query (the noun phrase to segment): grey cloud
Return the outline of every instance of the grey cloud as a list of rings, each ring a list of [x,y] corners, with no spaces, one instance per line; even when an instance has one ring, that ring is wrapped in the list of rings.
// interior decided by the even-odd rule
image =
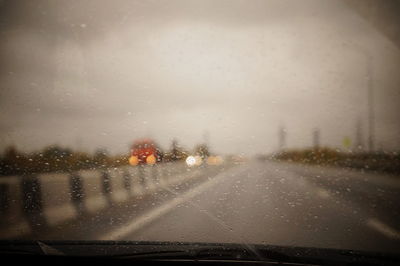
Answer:
[[[365,125],[365,63],[359,53],[344,48],[343,43],[356,43],[365,45],[374,57],[377,101],[378,135],[386,147],[397,147],[400,125],[396,120],[399,78],[395,75],[400,63],[399,51],[383,36],[339,1],[251,1],[174,1],[4,1],[0,11],[0,33],[7,41],[0,43],[0,109],[1,147],[14,143],[29,150],[56,142],[73,146],[79,138],[89,150],[103,145],[114,151],[125,151],[130,142],[137,137],[151,135],[165,147],[174,136],[189,146],[201,141],[204,130],[209,130],[214,148],[219,151],[252,153],[273,151],[276,147],[276,129],[283,124],[288,128],[292,147],[310,145],[310,133],[313,128],[320,127],[327,145],[340,146],[342,136],[352,134],[354,122],[361,116]]]

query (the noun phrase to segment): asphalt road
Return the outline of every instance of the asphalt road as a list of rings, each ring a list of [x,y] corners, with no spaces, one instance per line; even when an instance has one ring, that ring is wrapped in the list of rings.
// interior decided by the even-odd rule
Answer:
[[[25,238],[56,239],[99,239],[152,241],[206,242],[244,243],[363,250],[400,253],[400,178],[348,170],[272,162],[251,161],[240,165],[232,166],[207,167],[194,173],[196,177],[183,184],[171,187],[164,187],[150,195],[140,197],[92,216],[84,217],[78,221],[59,226],[50,230],[45,229]]]

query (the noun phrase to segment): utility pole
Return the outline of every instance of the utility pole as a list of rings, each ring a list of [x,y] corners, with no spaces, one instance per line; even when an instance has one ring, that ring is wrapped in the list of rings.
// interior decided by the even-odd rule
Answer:
[[[286,130],[282,125],[279,130],[279,151],[281,151],[286,148],[286,138],[287,132]]]
[[[345,44],[346,47],[350,47],[354,51],[355,51],[365,57],[365,59],[367,66],[366,72],[367,86],[367,108],[368,130],[368,148],[369,152],[373,152],[375,148],[375,126],[374,103],[374,97],[373,70],[373,66],[372,57],[369,51],[362,46],[355,43]]]
[[[210,151],[211,150],[210,145],[210,134],[208,130],[205,130],[203,134],[204,142],[204,144],[207,150],[207,155],[208,153],[207,157],[208,156],[210,155],[208,154]]]
[[[209,145],[210,135],[208,131],[209,130],[205,130],[203,134],[203,136],[204,144],[208,146]]]
[[[318,149],[320,146],[320,130],[318,129],[314,129],[313,134],[313,145],[314,149]]]
[[[368,53],[367,56],[367,65],[368,63],[367,71],[367,75],[368,97],[367,101],[368,105],[368,119],[369,133],[368,140],[369,152],[373,152],[375,147],[374,146],[374,138],[375,133],[374,131],[375,127],[374,106],[374,99],[373,80],[373,76],[372,61],[371,57]]]
[[[361,119],[358,119],[356,123],[355,141],[355,147],[354,147],[356,151],[362,151],[364,148],[363,138],[362,127],[362,123]]]

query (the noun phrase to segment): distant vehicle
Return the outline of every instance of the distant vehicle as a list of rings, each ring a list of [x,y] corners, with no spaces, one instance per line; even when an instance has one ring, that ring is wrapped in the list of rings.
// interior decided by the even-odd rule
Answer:
[[[156,143],[153,140],[149,139],[141,139],[136,141],[135,141],[131,149],[131,155],[129,159],[129,163],[134,166],[147,164],[152,165],[156,163],[161,162],[162,158],[162,153],[160,149]]]

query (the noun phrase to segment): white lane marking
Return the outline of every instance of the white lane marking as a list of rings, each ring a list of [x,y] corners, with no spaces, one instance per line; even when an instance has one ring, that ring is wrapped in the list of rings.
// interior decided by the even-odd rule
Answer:
[[[113,231],[103,235],[98,240],[115,240],[120,239],[126,236],[135,232],[147,224],[153,221],[169,212],[177,206],[204,192],[222,180],[222,178],[228,177],[226,175],[217,175],[210,180],[198,186],[176,198],[156,208],[149,211],[141,216],[137,218],[131,223],[121,227]]]
[[[317,188],[317,195],[322,198],[326,199],[330,197],[330,193],[326,190],[321,188]]]
[[[367,226],[379,232],[389,238],[394,239],[400,239],[400,232],[395,229],[394,229],[375,218],[371,218],[366,221]]]

